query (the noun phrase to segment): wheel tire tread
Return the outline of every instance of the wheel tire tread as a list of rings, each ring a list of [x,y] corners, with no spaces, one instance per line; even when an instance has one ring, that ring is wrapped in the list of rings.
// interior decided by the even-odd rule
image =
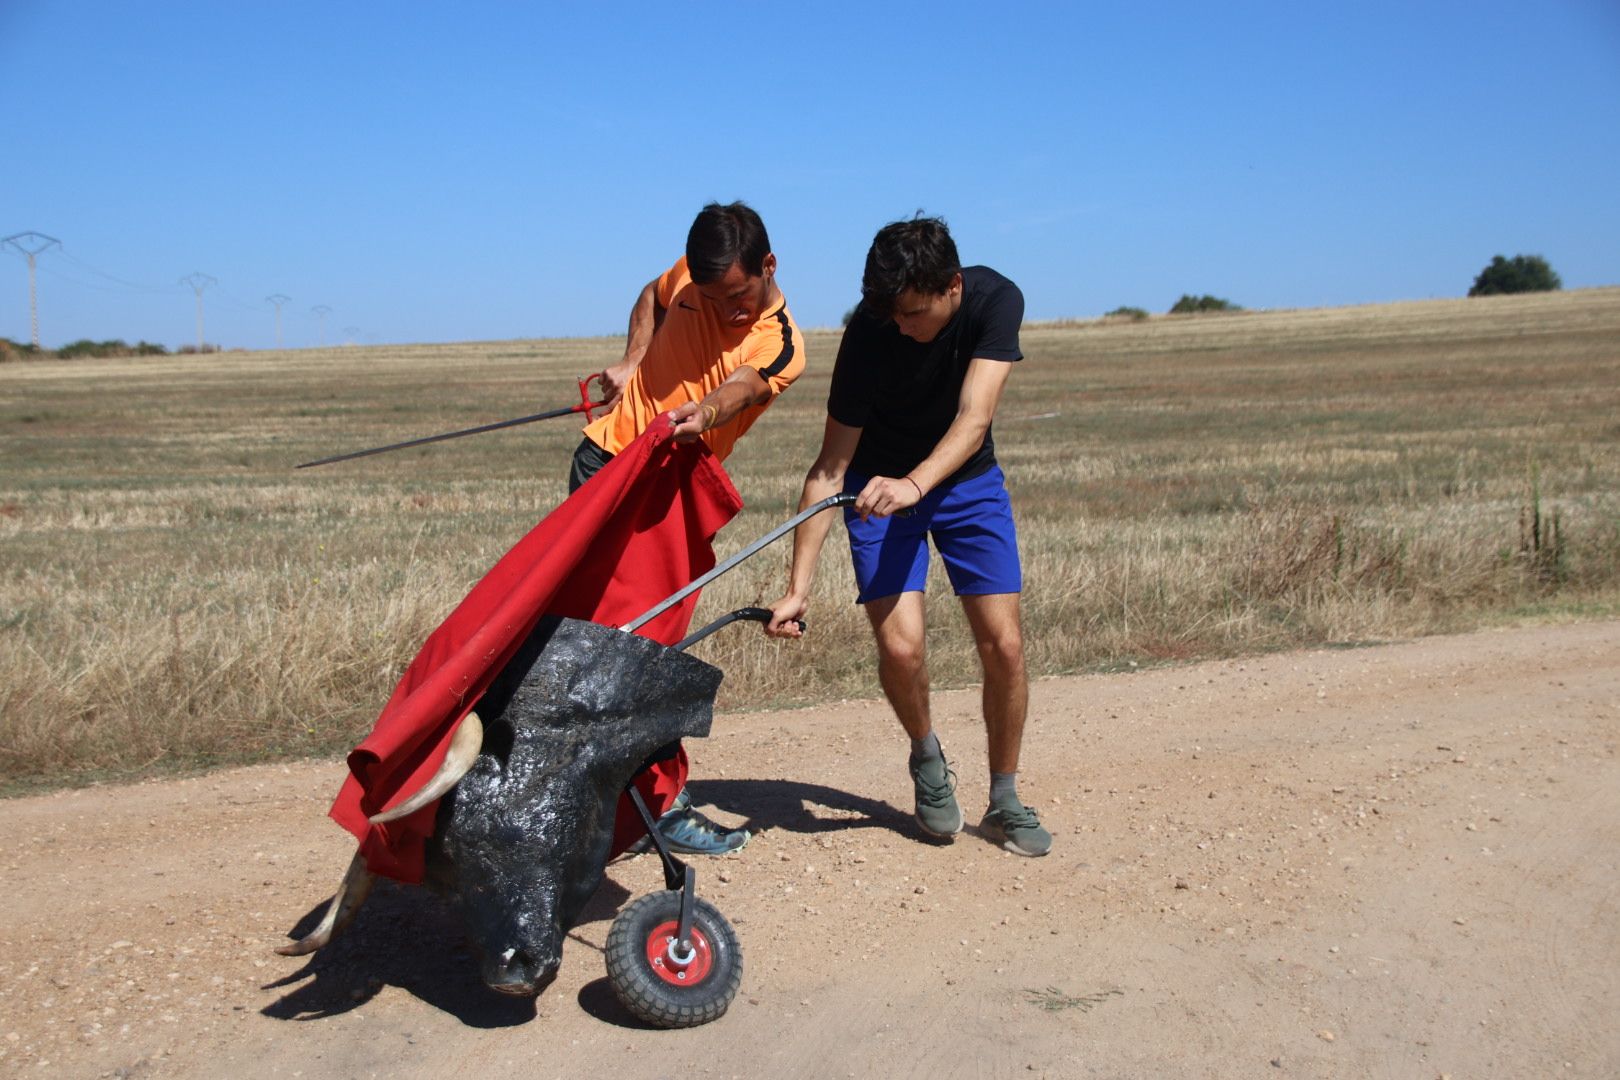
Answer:
[[[704,984],[705,993],[701,1000],[679,1000],[669,995],[693,992],[667,985],[646,967],[645,935],[660,923],[679,916],[679,893],[666,890],[639,898],[622,910],[610,928],[605,950],[609,981],[622,1004],[637,1018],[657,1028],[695,1027],[716,1020],[726,1012],[741,985],[742,961],[734,930],[714,906],[699,897],[694,903],[694,922],[710,940],[715,964]]]

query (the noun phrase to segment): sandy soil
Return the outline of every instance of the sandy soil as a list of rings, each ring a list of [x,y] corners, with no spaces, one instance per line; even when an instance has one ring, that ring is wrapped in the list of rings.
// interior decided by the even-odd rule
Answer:
[[[349,934],[309,963],[270,952],[335,886],[352,845],[323,815],[343,768],[337,761],[251,768],[177,781],[78,791],[0,803],[0,1073],[23,1076],[407,1076],[1048,1077],[1612,1077],[1620,1075],[1620,762],[1620,622],[1510,631],[1037,683],[1021,787],[1058,837],[1050,858],[1017,859],[968,832],[949,845],[923,843],[909,821],[910,795],[899,729],[880,702],[719,718],[714,738],[693,743],[697,796],[760,830],[744,853],[698,863],[700,888],[735,924],[746,956],[742,993],[721,1021],[682,1033],[642,1029],[620,1008],[605,980],[600,951],[616,908],[662,885],[654,859],[621,860],[568,945],[560,978],[535,1002],[485,993],[453,914],[420,889],[381,889]],[[984,798],[984,751],[973,694],[946,694],[936,708],[972,822]]]

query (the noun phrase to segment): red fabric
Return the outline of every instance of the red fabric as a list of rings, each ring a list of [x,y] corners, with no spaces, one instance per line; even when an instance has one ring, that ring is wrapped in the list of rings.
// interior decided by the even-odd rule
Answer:
[[[711,538],[743,505],[717,459],[701,444],[675,444],[667,416],[663,417],[537,525],[492,568],[427,640],[406,670],[370,734],[348,757],[350,773],[329,815],[358,838],[369,870],[406,882],[419,883],[423,873],[423,841],[433,831],[436,802],[398,821],[373,827],[367,818],[406,799],[438,770],[454,730],[544,614],[554,614],[622,626],[714,566]],[[638,782],[656,814],[666,810],[686,777],[685,751]],[[636,632],[669,646],[685,635],[698,597],[696,593]]]

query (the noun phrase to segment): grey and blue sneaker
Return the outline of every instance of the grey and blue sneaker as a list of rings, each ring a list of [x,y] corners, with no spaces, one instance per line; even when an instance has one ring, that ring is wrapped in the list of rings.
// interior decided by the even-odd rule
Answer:
[[[990,805],[980,823],[980,829],[987,838],[998,843],[1006,850],[1015,854],[1032,857],[1045,856],[1051,849],[1052,835],[1040,825],[1036,812],[1020,803],[1009,805]]]
[[[963,816],[954,794],[956,787],[956,774],[949,767],[945,758],[941,755],[909,763],[909,771],[914,783],[915,801],[914,817],[920,828],[929,835],[938,838],[949,838],[963,829]]]
[[[718,825],[699,812],[691,808],[691,798],[684,788],[677,796],[670,809],[657,819],[656,826],[667,847],[675,855],[720,855],[741,850],[752,836],[747,829],[731,829]],[[627,851],[633,853],[643,853],[655,849],[651,839],[644,836],[633,843]]]

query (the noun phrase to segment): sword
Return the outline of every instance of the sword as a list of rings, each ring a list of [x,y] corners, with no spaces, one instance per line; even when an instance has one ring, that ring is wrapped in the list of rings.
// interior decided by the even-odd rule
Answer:
[[[531,415],[419,438],[379,447],[342,454],[300,464],[295,468],[302,469],[458,438],[582,412],[588,422],[592,417],[592,410],[604,407],[605,401],[590,401],[589,385],[594,381],[603,380],[600,372],[577,380],[581,399],[579,404]]]

